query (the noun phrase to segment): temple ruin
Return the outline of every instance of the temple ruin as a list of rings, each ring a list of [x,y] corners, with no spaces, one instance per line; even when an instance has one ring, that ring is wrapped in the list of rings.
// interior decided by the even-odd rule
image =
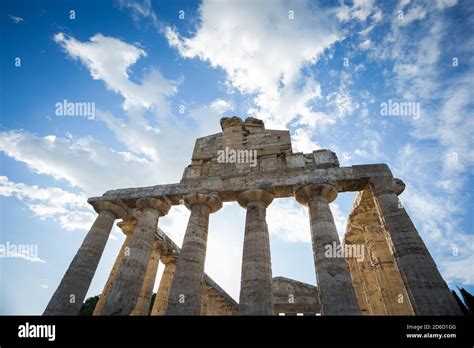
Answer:
[[[147,315],[159,262],[165,265],[151,315],[276,315],[280,314],[333,315],[461,315],[461,311],[420,236],[398,197],[406,187],[402,181],[394,177],[386,164],[359,165],[340,167],[336,154],[329,150],[317,150],[310,153],[293,153],[288,130],[267,130],[261,120],[253,118],[223,117],[221,121],[222,132],[197,139],[190,164],[186,167],[180,183],[113,190],[88,200],[98,214],[96,219],[46,308],[44,315],[78,315],[115,221],[126,236],[93,315]],[[275,199],[292,197],[308,209],[317,287],[282,277],[273,277],[266,209]],[[218,212],[224,202],[237,202],[246,212],[240,294],[238,304],[204,272],[209,215]],[[159,218],[167,214],[171,205],[184,204],[191,212],[181,249],[158,227]],[[340,242],[329,203],[337,198],[338,192],[357,192],[344,240]],[[327,248],[337,248],[362,246],[363,257],[338,257],[335,253],[328,257]],[[256,153],[256,161],[248,161],[252,155]]]

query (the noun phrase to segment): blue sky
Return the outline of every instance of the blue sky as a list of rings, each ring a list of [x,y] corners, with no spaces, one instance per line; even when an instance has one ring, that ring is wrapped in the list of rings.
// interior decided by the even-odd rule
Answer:
[[[224,115],[254,116],[264,120],[267,128],[291,130],[294,153],[326,148],[336,151],[342,166],[373,163],[388,163],[396,177],[403,179],[408,187],[400,197],[449,285],[474,290],[474,245],[472,207],[473,51],[474,5],[469,1],[444,0],[430,1],[202,1],[2,1],[0,28],[2,34],[0,120],[0,243],[37,245],[38,257],[0,258],[0,314],[41,314],[96,216],[85,200],[111,189],[178,182],[190,160],[195,138],[220,131],[219,119]],[[268,210],[273,274],[315,284],[315,278],[307,212],[292,199],[274,201]],[[233,298],[238,299],[245,213],[237,204],[226,204],[222,210],[211,216],[206,270]],[[124,237],[115,227],[87,296],[100,293]],[[180,245],[190,212],[180,205],[160,220],[160,227]],[[64,101],[95,103],[95,118],[56,116],[55,105]],[[331,206],[341,237],[355,194],[343,193]],[[381,103],[396,102],[410,102],[420,106],[420,115],[382,116]]]

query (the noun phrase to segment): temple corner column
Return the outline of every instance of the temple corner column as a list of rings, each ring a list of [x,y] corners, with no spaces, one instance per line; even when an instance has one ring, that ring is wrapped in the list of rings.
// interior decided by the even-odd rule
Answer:
[[[49,302],[43,314],[44,315],[78,315],[104,250],[112,228],[116,218],[127,216],[128,212],[127,208],[121,201],[115,200],[103,200],[92,203],[92,204],[98,215],[80,247],[73,259],[55,292]]]

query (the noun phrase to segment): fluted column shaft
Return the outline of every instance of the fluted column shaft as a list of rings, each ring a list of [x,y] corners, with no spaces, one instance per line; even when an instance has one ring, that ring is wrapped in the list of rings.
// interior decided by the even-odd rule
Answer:
[[[165,315],[168,304],[169,295],[172,283],[176,268],[176,257],[163,257],[162,260],[165,266],[156,296],[154,304],[152,310],[151,315]]]
[[[416,315],[462,315],[461,311],[442,276],[439,272],[435,263],[407,213],[400,203],[396,193],[393,178],[373,179],[370,184],[374,197],[374,201],[382,224],[387,234],[388,243],[391,248],[401,276]]]
[[[360,314],[360,312],[348,265],[344,257],[337,257],[335,252],[341,248],[341,245],[329,203],[336,198],[337,192],[333,186],[322,184],[320,185],[307,185],[297,191],[296,196],[297,201],[309,207],[311,233],[316,275],[322,315],[355,315]],[[329,249],[333,251],[330,256],[326,251]],[[337,250],[332,250],[335,246]]]
[[[201,304],[201,283],[204,275],[204,271],[208,232],[209,214],[221,208],[222,204],[220,200],[215,196],[200,194],[186,196],[184,199],[186,205],[191,211],[181,251],[177,262],[176,269],[170,292],[167,315],[199,315]]]
[[[268,228],[266,221],[266,209],[273,199],[273,195],[267,192],[259,190],[241,192],[238,199],[239,204],[247,210],[246,217],[244,241],[243,251],[239,308],[240,315],[273,315],[272,274],[270,246]]]
[[[107,281],[96,305],[94,309],[93,316],[100,315],[105,303],[105,301],[109,294],[114,280],[117,274],[124,256],[127,251],[131,236],[136,226],[136,220],[134,219],[132,220],[122,221],[117,224],[122,230],[126,237],[126,238],[117,256]]]
[[[130,315],[139,315],[143,316],[148,315],[152,295],[161,254],[161,250],[160,241],[156,240],[153,243],[151,254],[148,261],[148,265],[140,294],[136,306]]]
[[[129,243],[129,254],[126,254],[122,262],[118,273],[107,298],[102,313],[104,315],[130,315],[137,303],[143,284],[156,231],[159,217],[164,215],[168,212],[170,205],[168,201],[148,198],[141,198],[136,203],[137,209],[135,212],[137,219],[137,225]]]
[[[75,315],[79,314],[80,309],[87,293],[108,239],[115,219],[120,215],[127,214],[123,208],[110,202],[102,202],[94,207],[100,212],[81,245],[46,308],[43,315]]]

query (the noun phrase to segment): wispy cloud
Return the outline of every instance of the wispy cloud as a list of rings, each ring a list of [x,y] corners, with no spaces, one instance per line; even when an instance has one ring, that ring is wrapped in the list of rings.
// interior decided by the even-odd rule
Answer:
[[[24,19],[18,16],[10,15],[9,14],[9,18],[13,20],[16,24],[19,24],[24,21]]]

